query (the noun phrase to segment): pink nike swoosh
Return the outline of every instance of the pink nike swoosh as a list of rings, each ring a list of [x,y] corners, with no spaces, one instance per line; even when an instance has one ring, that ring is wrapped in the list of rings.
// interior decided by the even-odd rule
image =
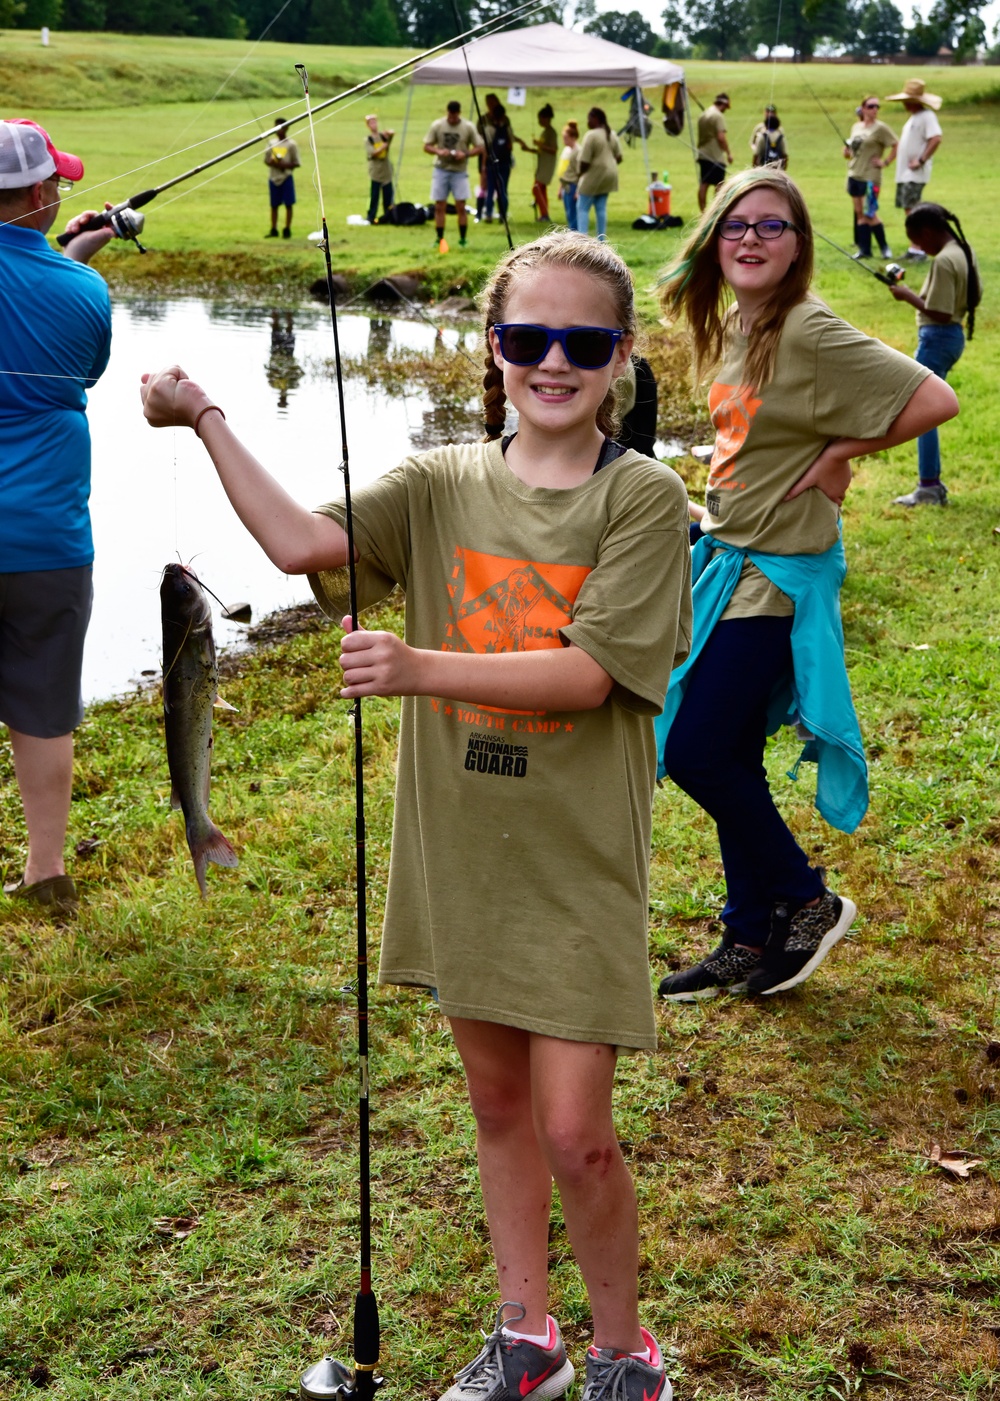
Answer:
[[[520,1394],[522,1398],[528,1396],[532,1390],[536,1388],[542,1381],[556,1370],[556,1364],[554,1363],[544,1371],[534,1377],[529,1377],[526,1373],[521,1379],[519,1385]],[[651,1397],[646,1400],[651,1401]]]

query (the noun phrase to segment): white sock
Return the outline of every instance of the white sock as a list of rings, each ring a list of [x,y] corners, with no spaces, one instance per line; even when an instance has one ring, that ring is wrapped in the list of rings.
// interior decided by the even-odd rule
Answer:
[[[525,1341],[542,1348],[548,1348],[554,1325],[554,1320],[547,1316],[548,1327],[544,1335],[533,1335],[513,1329],[505,1324],[503,1328],[504,1335],[519,1341]]]

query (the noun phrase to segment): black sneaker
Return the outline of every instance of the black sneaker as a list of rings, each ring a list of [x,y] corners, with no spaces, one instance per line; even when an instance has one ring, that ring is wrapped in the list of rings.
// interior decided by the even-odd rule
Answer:
[[[270,229],[265,236],[267,238],[277,238],[279,235],[277,229]]]
[[[592,1346],[586,1355],[586,1379],[581,1401],[672,1401],[673,1392],[671,1382],[667,1379],[660,1349],[652,1335],[642,1328],[642,1336],[650,1350],[651,1361],[647,1363],[631,1355],[618,1353],[611,1349],[598,1349]]]
[[[282,237],[285,239],[290,239],[292,235],[291,234],[291,230],[289,227],[285,227],[282,231]]]
[[[444,1393],[440,1401],[521,1401],[530,1397],[542,1401],[562,1396],[575,1377],[574,1369],[567,1356],[557,1325],[550,1317],[548,1347],[542,1347],[522,1339],[513,1338],[503,1330],[505,1308],[521,1306],[511,1303],[500,1305],[492,1335],[483,1334],[485,1345],[473,1360],[456,1374],[455,1384]]]
[[[806,980],[819,966],[833,947],[846,933],[856,917],[857,909],[852,901],[826,890],[817,905],[794,906],[780,902],[774,906],[771,934],[759,964],[747,980],[747,992],[766,995],[788,990]]]
[[[746,990],[748,975],[759,965],[761,954],[753,950],[727,944],[723,942],[705,959],[690,968],[670,975],[662,980],[659,986],[659,996],[665,999],[686,1002],[712,998],[724,991],[739,992]]]

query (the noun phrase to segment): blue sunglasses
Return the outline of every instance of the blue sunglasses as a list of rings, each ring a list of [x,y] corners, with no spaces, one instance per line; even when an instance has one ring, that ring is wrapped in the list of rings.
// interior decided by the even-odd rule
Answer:
[[[617,344],[625,333],[620,330],[597,327],[576,327],[557,329],[530,324],[495,323],[492,328],[497,336],[502,357],[512,365],[529,366],[540,363],[548,353],[553,343],[558,343],[571,364],[582,369],[597,369],[606,367],[611,361]]]

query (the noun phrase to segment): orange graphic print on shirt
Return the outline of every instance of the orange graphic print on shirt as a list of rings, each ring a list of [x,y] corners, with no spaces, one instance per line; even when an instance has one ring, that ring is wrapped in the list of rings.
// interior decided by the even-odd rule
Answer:
[[[558,630],[567,623],[582,584],[591,571],[589,566],[566,565],[510,559],[456,546],[449,584],[449,621],[443,650],[482,653],[502,653],[562,646]]]
[[[709,404],[711,420],[716,430],[715,446],[709,469],[708,489],[743,490],[746,484],[735,478],[736,459],[748,436],[752,422],[762,402],[761,398],[755,398],[749,385],[733,386],[716,381],[709,390]]]

